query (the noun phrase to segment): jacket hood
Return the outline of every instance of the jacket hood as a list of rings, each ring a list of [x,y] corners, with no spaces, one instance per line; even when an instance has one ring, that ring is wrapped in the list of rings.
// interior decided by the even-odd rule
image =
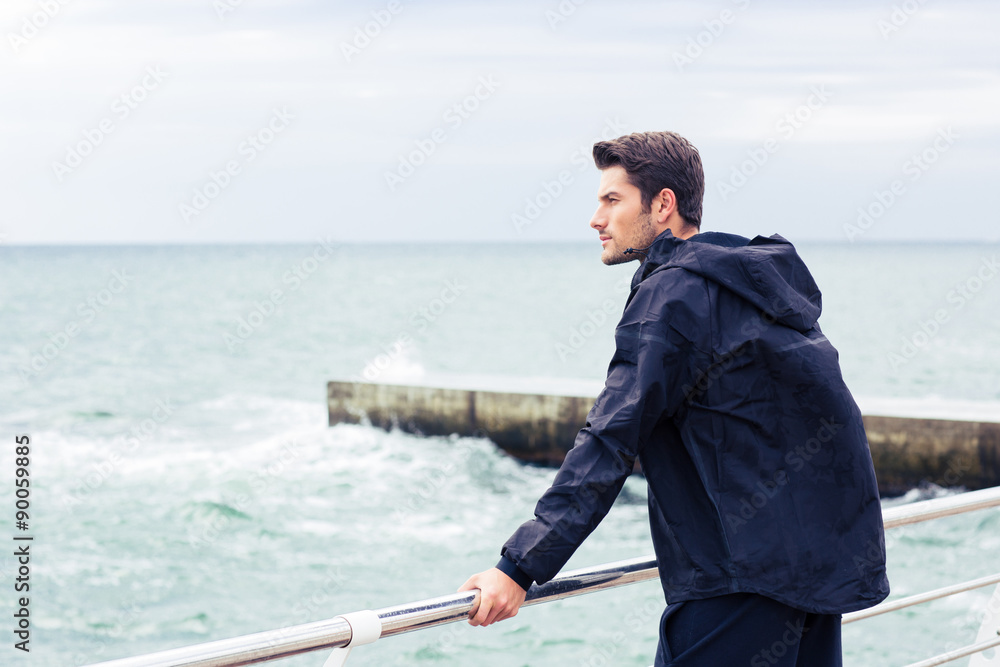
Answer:
[[[676,239],[668,229],[657,237],[632,280],[633,289],[650,275],[673,268],[680,268],[717,283],[750,302],[781,324],[805,332],[816,324],[822,309],[821,293],[807,268],[792,244],[779,235],[749,239],[738,235],[713,232],[700,233],[686,240]]]

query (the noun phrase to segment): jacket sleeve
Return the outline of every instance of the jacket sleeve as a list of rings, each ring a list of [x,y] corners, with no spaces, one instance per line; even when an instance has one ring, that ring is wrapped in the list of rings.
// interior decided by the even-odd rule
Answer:
[[[677,345],[676,334],[669,326],[666,306],[655,281],[644,281],[631,296],[615,334],[616,350],[609,367],[606,384],[549,489],[542,496],[535,507],[535,518],[519,527],[502,548],[499,567],[525,588],[532,582],[545,583],[554,577],[578,547],[607,514],[633,468],[637,456],[658,421],[677,408],[678,383],[676,376],[681,346]]]

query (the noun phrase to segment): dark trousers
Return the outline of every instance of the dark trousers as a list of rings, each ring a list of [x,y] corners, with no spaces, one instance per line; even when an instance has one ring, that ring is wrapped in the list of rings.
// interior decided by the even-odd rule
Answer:
[[[660,638],[654,667],[842,667],[841,618],[839,614],[809,614],[760,595],[739,593],[700,600],[686,601],[669,605],[661,617]]]

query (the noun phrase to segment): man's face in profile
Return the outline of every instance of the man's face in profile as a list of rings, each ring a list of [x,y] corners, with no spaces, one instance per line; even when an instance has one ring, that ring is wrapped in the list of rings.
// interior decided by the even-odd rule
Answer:
[[[629,182],[627,173],[623,167],[616,165],[607,168],[602,171],[598,194],[598,207],[589,224],[598,232],[603,247],[601,261],[607,265],[614,265],[638,259],[642,259],[643,255],[636,253],[624,254],[627,248],[643,249],[652,244],[658,233],[651,213],[643,210],[640,190]]]

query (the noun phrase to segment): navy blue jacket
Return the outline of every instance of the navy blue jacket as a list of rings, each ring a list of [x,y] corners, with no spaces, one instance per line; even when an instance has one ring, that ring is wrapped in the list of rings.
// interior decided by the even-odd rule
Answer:
[[[748,238],[709,232],[680,241],[667,230],[656,239],[632,281],[632,289],[615,335],[616,348],[604,387],[551,486],[537,503],[534,519],[522,525],[504,545],[499,567],[525,587],[550,580],[606,515],[638,458],[649,487],[649,519],[662,584],[668,603],[740,592],[757,593],[811,613],[842,613],[872,606],[888,596],[883,526],[874,470],[859,410],[842,378],[837,352],[818,327],[822,295],[793,246],[780,236]]]

